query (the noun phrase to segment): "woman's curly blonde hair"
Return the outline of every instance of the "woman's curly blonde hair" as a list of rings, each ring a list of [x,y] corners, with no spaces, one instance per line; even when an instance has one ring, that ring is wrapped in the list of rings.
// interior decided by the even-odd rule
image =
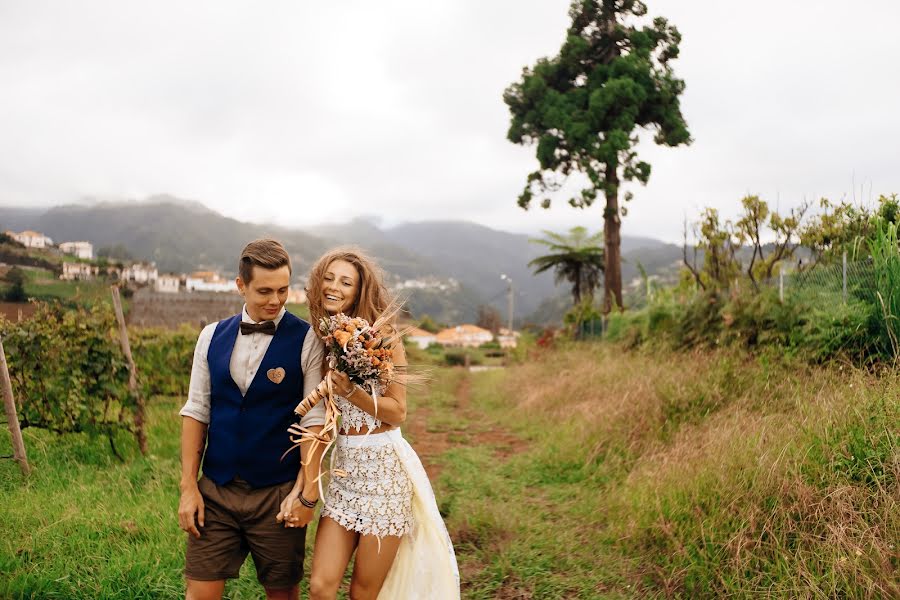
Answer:
[[[355,266],[359,279],[357,296],[347,315],[362,318],[372,324],[387,312],[394,302],[383,281],[383,273],[376,263],[361,250],[353,246],[342,246],[326,252],[312,267],[306,287],[306,291],[311,323],[319,336],[323,335],[317,326],[322,318],[328,316],[323,307],[322,294],[324,276],[329,266],[336,260],[343,260]]]

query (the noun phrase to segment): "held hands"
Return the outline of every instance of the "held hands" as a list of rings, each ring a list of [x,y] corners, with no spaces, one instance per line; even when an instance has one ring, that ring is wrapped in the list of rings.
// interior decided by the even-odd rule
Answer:
[[[181,529],[198,538],[201,536],[200,532],[197,526],[204,527],[205,523],[205,508],[202,496],[196,484],[182,491],[178,511],[179,525]]]
[[[314,518],[314,508],[309,508],[303,505],[299,500],[302,490],[295,487],[282,502],[276,520],[283,523],[287,528],[303,527],[309,524]]]

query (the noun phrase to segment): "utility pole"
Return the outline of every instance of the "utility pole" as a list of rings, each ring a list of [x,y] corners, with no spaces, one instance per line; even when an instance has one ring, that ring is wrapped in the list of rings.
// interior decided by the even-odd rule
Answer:
[[[514,298],[513,280],[505,274],[501,274],[501,279],[507,281],[508,287],[508,328],[511,335],[513,331]]]

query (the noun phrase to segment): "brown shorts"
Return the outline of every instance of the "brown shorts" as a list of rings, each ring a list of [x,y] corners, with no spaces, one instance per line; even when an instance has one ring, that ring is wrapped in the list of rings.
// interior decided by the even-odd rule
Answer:
[[[205,527],[197,527],[202,535],[199,539],[188,533],[185,566],[185,578],[201,581],[209,581],[237,578],[248,553],[252,556],[260,583],[268,589],[285,589],[293,587],[302,579],[306,528],[287,528],[276,520],[280,505],[292,488],[293,481],[264,488],[253,489],[245,482],[237,479],[221,487],[204,476],[198,483],[205,507]]]

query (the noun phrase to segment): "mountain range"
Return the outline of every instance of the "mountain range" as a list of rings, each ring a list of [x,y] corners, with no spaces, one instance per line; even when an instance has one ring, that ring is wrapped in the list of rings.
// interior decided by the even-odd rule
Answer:
[[[416,316],[428,314],[442,322],[474,321],[480,305],[494,305],[505,317],[507,282],[500,277],[503,273],[514,282],[516,318],[544,322],[554,322],[560,315],[534,313],[550,299],[568,296],[568,285],[555,286],[552,274],[533,275],[527,262],[541,254],[545,247],[530,242],[529,235],[504,232],[466,221],[425,221],[380,228],[377,218],[358,218],[343,224],[328,224],[300,230],[271,225],[241,222],[222,215],[198,203],[161,194],[140,202],[102,202],[43,208],[0,207],[0,230],[34,229],[51,237],[55,242],[88,240],[97,248],[124,247],[134,259],[154,261],[161,272],[188,272],[201,268],[214,269],[233,277],[236,259],[243,245],[254,238],[273,237],[282,241],[292,257],[295,275],[303,275],[322,252],[338,244],[356,244],[378,259],[393,285],[408,279],[456,280],[457,286],[409,290],[408,309]],[[638,276],[638,262],[651,274],[667,271],[680,257],[682,248],[653,239],[622,236],[623,282]]]

